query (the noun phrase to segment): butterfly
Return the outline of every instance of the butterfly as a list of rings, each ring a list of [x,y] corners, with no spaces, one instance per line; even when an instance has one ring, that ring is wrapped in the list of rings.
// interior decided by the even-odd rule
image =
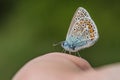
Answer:
[[[69,28],[67,33],[66,40],[62,42],[61,41],[61,46],[63,47],[65,51],[67,51],[71,53],[72,52],[77,52],[81,50],[82,49],[87,48],[93,45],[94,45],[94,43],[98,40],[99,36],[97,28],[94,22],[87,11],[87,10],[82,7],[79,7],[76,11],[73,17]]]

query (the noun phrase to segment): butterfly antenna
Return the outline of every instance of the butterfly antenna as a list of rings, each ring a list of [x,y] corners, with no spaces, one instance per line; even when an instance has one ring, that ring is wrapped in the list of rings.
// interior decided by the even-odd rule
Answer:
[[[55,46],[56,46],[62,43],[64,41],[59,42],[52,45]]]

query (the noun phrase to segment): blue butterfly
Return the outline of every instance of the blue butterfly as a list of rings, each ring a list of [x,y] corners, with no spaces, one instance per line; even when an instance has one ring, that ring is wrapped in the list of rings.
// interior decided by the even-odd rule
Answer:
[[[65,50],[66,51],[67,51],[71,53],[72,52],[76,52],[80,51],[80,50],[91,46],[97,41],[99,37],[97,28],[94,22],[87,11],[87,9],[86,11],[83,7],[79,7],[76,11],[74,15],[69,28],[68,31],[66,38],[66,40],[62,42],[61,41],[61,45]]]

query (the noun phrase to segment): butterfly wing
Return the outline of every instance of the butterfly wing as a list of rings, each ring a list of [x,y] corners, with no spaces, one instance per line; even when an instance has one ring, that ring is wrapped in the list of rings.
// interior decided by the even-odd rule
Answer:
[[[80,9],[79,7],[75,13],[75,15],[74,15],[69,29],[67,34],[66,41],[70,44],[74,45],[77,49],[78,50],[79,50],[83,48],[91,46],[97,41],[98,37],[99,37],[97,28],[94,22],[91,18],[89,14],[85,9],[80,7]]]
[[[68,30],[67,36],[70,35],[71,31],[71,29],[72,29],[74,24],[82,18],[86,17],[90,18],[90,16],[88,12],[87,13],[87,9],[86,11],[83,7],[79,7],[74,14],[74,15],[71,22],[70,26]]]

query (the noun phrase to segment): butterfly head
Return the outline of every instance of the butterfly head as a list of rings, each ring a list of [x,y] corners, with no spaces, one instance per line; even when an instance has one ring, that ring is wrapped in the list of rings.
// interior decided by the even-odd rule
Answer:
[[[72,52],[76,52],[76,46],[75,46],[71,44],[66,41],[63,41],[61,44],[62,47],[67,51]]]

